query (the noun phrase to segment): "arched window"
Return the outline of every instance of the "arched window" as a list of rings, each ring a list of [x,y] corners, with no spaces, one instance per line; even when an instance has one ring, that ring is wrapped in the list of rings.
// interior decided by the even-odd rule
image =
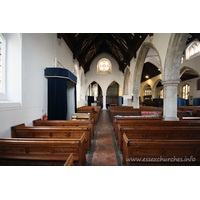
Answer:
[[[200,42],[199,41],[195,41],[193,42],[187,47],[186,52],[186,59],[190,59],[200,55]]]
[[[163,99],[163,91],[165,90],[161,89],[160,92],[160,99]]]
[[[183,86],[183,98],[187,100],[189,99],[190,88],[191,87],[187,84]]]
[[[0,33],[1,49],[1,79],[0,77],[1,82],[0,103],[0,108],[19,107],[20,105],[22,94],[22,90],[21,83],[22,85],[21,77],[22,73],[21,72],[21,52],[22,54],[21,47],[21,35],[16,33],[2,33],[1,35]]]
[[[148,84],[145,88],[145,96],[151,96],[152,94],[151,86],[149,85]]]
[[[197,90],[200,90],[200,79],[198,79],[197,82]]]
[[[97,65],[97,74],[111,74],[111,71],[112,67],[111,63],[108,59],[104,58],[100,60]]]
[[[3,93],[5,92],[4,90],[5,86],[4,82],[5,84],[5,41],[3,36],[0,32],[0,92],[3,96]]]

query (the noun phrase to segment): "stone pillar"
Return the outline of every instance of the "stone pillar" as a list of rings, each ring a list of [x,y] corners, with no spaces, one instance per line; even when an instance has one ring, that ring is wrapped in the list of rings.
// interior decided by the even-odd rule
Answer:
[[[133,96],[134,94],[133,101],[133,108],[139,108],[139,90],[133,90]]]
[[[128,100],[127,96],[129,95],[123,95],[123,106],[127,106],[127,98]]]
[[[103,110],[106,110],[106,94],[103,94]]]
[[[177,89],[178,85],[180,82],[180,80],[170,80],[166,81],[162,81],[162,82],[164,89],[163,112],[163,120],[173,121],[177,121],[180,119],[177,116]]]
[[[152,89],[152,102],[155,97],[155,89]]]

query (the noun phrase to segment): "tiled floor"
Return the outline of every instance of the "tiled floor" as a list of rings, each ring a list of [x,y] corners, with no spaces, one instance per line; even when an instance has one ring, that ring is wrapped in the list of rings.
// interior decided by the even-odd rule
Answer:
[[[116,166],[121,165],[121,161],[118,149],[117,148],[117,142],[114,136],[113,127],[113,126],[110,120],[107,110],[102,110],[97,124],[95,127],[95,134],[93,139],[91,149],[89,153],[87,164],[89,166]]]

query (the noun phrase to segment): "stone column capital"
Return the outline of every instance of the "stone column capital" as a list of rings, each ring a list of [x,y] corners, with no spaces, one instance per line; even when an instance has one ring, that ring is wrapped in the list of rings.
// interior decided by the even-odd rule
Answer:
[[[174,85],[178,85],[179,84],[181,80],[179,79],[175,79],[177,80],[170,80],[162,81],[163,86]]]

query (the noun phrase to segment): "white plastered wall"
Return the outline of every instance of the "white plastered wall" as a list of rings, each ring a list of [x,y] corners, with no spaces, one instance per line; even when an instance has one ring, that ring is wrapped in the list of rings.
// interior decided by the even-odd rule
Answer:
[[[101,87],[103,95],[104,96],[106,96],[106,92],[109,85],[114,81],[116,81],[123,89],[123,73],[119,70],[119,66],[116,60],[108,54],[106,53],[101,53],[103,54],[99,54],[92,62],[90,66],[90,70],[86,73],[85,78],[85,95],[89,85],[94,81],[96,81]],[[109,59],[112,65],[112,73],[110,74],[97,74],[97,64],[100,59],[103,59],[101,58],[105,58]],[[105,109],[105,97],[104,98],[104,105],[103,109]]]
[[[19,77],[16,72],[16,78],[16,84],[12,83],[14,90],[19,90],[19,95],[17,96],[18,106],[13,107],[8,105],[0,106],[0,137],[7,138],[11,137],[11,133],[10,128],[12,126],[24,123],[28,126],[32,125],[32,121],[36,119],[41,118],[43,114],[47,112],[47,80],[44,76],[44,69],[47,67],[54,67],[54,58],[57,57],[60,62],[68,69],[72,72],[74,66],[72,53],[68,47],[62,39],[60,46],[57,43],[57,34],[50,33],[50,34],[42,33],[44,34],[32,34],[29,33],[25,34],[18,34],[19,41],[16,42],[15,45],[18,43],[17,49],[19,50],[19,55],[18,53],[14,59],[17,61],[13,64],[10,59],[7,63],[11,63],[9,69],[10,70],[18,68]],[[11,83],[9,79],[12,78],[7,72],[8,81],[9,81],[8,85]],[[13,96],[15,91],[9,95]],[[8,35],[9,38],[12,35]]]
[[[80,100],[78,102],[77,107],[85,106],[86,105],[86,101],[85,98],[86,94],[85,89],[86,91],[85,86],[86,82],[85,78],[84,69],[81,67],[79,71],[80,83],[80,98],[79,98]]]

